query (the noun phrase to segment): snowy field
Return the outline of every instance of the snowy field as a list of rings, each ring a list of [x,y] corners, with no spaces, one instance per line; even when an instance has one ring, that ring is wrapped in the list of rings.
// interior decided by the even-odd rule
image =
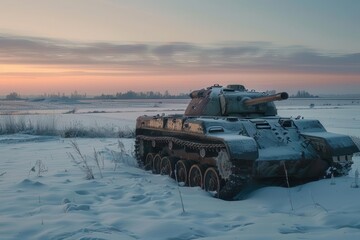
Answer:
[[[186,106],[187,100],[106,101],[45,101],[0,101],[0,193],[0,239],[185,239],[360,239],[360,188],[354,188],[355,180],[355,170],[360,167],[360,155],[355,155],[353,168],[349,176],[333,179],[326,179],[290,188],[291,189],[273,186],[261,188],[251,193],[245,201],[225,201],[214,198],[199,188],[178,187],[174,180],[166,176],[155,175],[138,168],[132,155],[134,139],[113,137],[119,132],[134,128],[136,117],[144,114],[148,115],[182,113]],[[280,115],[286,117],[301,117],[319,119],[328,131],[360,137],[360,100],[346,100],[320,99],[298,100],[290,99],[277,103]],[[82,138],[63,138],[60,134],[71,128],[88,129]],[[85,173],[75,161],[81,161],[81,157],[87,158],[89,167],[95,178],[87,181]],[[90,132],[99,130],[103,137],[97,137]],[[184,207],[183,211],[179,193],[183,199]],[[15,127],[24,130],[16,131]],[[74,145],[78,146],[78,154]]]

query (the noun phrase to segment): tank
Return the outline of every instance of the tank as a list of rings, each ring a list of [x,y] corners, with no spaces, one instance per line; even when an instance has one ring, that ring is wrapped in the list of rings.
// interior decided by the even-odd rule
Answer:
[[[340,176],[348,174],[352,164],[353,153],[358,152],[358,148],[349,136],[327,132],[321,123],[317,120],[281,117],[277,115],[277,111],[274,101],[284,100],[288,98],[288,94],[284,92],[272,95],[261,92],[249,91],[242,85],[233,84],[226,87],[215,85],[204,89],[193,91],[190,95],[191,99],[183,115],[151,116],[141,116],[136,119],[136,127],[135,153],[139,166],[156,174],[167,175],[190,187],[200,187],[219,198],[227,200],[237,199],[256,182],[270,183],[275,182],[281,182],[289,184],[302,183],[332,176]]]

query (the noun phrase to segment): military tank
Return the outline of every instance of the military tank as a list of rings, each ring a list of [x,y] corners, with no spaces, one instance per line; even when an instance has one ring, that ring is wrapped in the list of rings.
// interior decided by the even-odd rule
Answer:
[[[278,116],[274,101],[284,100],[288,98],[287,92],[270,95],[261,92],[249,91],[242,85],[229,85],[225,87],[215,85],[204,89],[193,91],[190,95],[191,99],[183,115],[151,116],[141,116],[136,119],[136,127],[135,153],[139,166],[156,174],[168,175],[190,187],[198,186],[218,197],[227,200],[235,199],[254,181],[270,181],[278,179],[294,182],[298,181],[305,182],[322,178],[326,176],[339,176],[348,174],[352,164],[352,154],[360,151],[349,136],[327,132],[319,121],[299,118],[287,118]]]

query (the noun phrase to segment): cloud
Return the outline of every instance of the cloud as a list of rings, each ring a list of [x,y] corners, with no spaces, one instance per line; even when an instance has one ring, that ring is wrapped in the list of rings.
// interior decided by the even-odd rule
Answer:
[[[96,69],[111,70],[126,69],[136,72],[164,74],[171,72],[179,74],[219,72],[219,73],[232,72],[285,72],[318,73],[360,74],[360,53],[344,54],[336,54],[323,52],[299,46],[280,46],[267,42],[240,42],[209,44],[196,44],[183,42],[161,43],[107,43],[103,42],[91,43],[41,38],[4,35],[0,35],[0,60],[2,64],[69,65],[80,69]]]

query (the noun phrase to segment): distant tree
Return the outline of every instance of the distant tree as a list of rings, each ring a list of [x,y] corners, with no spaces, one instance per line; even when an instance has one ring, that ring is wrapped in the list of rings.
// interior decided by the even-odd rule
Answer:
[[[100,96],[96,96],[93,98],[98,99],[115,99],[117,98],[113,95],[107,94],[101,94]]]
[[[291,97],[294,98],[317,98],[318,96],[311,95],[310,93],[304,90],[299,90],[296,95],[292,95]]]
[[[86,98],[86,94],[80,94],[75,90],[72,94],[71,92],[70,98],[73,99],[85,99]]]
[[[21,99],[20,95],[18,93],[14,92],[13,92],[9,94],[7,96],[6,94],[6,99],[9,100],[17,100]]]

